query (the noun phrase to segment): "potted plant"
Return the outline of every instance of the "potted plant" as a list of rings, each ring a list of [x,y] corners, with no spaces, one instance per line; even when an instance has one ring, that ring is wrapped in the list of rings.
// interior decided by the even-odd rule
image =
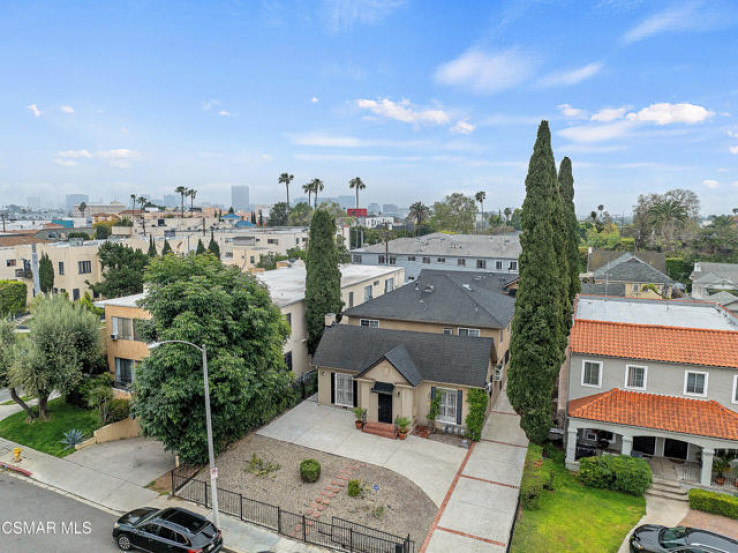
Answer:
[[[363,426],[364,422],[364,417],[367,410],[364,408],[356,406],[352,410],[355,416],[355,423],[356,429],[361,430]]]
[[[716,473],[715,479],[715,483],[720,486],[724,485],[725,481],[725,472],[730,468],[730,462],[728,458],[720,456],[715,456],[713,463],[713,468]]]
[[[400,440],[405,440],[411,424],[411,420],[406,417],[397,417],[395,420],[395,425],[397,426]]]

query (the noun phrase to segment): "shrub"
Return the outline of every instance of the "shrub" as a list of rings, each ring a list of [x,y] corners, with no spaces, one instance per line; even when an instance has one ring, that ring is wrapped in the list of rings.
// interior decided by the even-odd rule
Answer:
[[[531,445],[526,455],[525,467],[520,489],[520,499],[524,509],[529,510],[535,510],[539,508],[540,499],[540,495],[544,487],[544,472],[542,468],[543,462],[541,451],[541,447],[536,445]]]
[[[689,507],[693,509],[728,517],[734,519],[738,519],[738,497],[722,493],[693,488],[689,492]]]
[[[359,496],[362,492],[362,487],[359,480],[353,479],[348,481],[348,485],[347,490],[349,497],[355,497]]]
[[[309,458],[302,461],[300,465],[300,471],[301,479],[305,482],[312,483],[316,482],[319,478],[321,473],[321,467],[320,463],[316,459]]]
[[[108,418],[107,422],[111,423],[123,420],[129,417],[130,403],[127,399],[121,398],[113,398],[108,407]]]
[[[98,402],[92,397],[97,395],[96,389],[103,386],[111,390],[113,382],[109,372],[98,376],[93,377],[85,375],[74,388],[68,391],[64,396],[64,400],[67,404],[86,409],[90,407],[98,407]]]
[[[12,280],[0,280],[0,317],[14,316],[26,312],[26,306],[27,288],[24,282]]]
[[[276,472],[281,468],[281,464],[270,462],[272,461],[266,462],[254,453],[253,453],[249,463],[248,467],[243,470],[253,473],[257,476],[264,477],[269,476],[273,478],[276,476]]]
[[[63,439],[59,441],[67,447],[65,448],[73,448],[84,441],[84,435],[82,431],[78,429],[71,429],[63,434]]]
[[[488,401],[488,396],[485,390],[478,388],[468,390],[467,401],[469,404],[469,411],[465,420],[469,437],[475,442],[480,440],[484,422]]]
[[[624,455],[605,455],[580,459],[580,466],[579,477],[583,484],[590,487],[603,488],[638,496],[643,495],[652,483],[652,475],[650,467],[645,460]]]

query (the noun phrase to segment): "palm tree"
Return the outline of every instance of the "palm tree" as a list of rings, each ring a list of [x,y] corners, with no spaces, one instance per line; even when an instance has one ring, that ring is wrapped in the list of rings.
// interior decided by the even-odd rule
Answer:
[[[349,181],[350,189],[355,189],[356,195],[356,209],[359,209],[359,194],[360,190],[363,190],[367,187],[360,177],[355,177]]]
[[[314,205],[315,209],[317,209],[318,197],[318,192],[324,190],[324,184],[321,180],[316,178],[311,182],[312,190],[315,196]]]
[[[603,217],[604,206],[603,204],[599,204],[597,208],[598,212],[599,210],[600,219],[604,218]]]
[[[511,213],[512,215],[512,210],[510,207],[506,207],[503,212],[504,214],[506,223],[508,223],[510,219]]]
[[[482,221],[482,229],[484,226],[484,214],[483,205],[484,201],[486,198],[486,192],[482,191],[480,191],[475,194],[475,200],[480,203],[481,207]]]
[[[137,202],[137,195],[135,194],[131,194],[130,197],[132,201],[132,210],[135,211],[135,207]]]
[[[180,194],[181,198],[181,216],[183,219],[184,207],[184,199],[185,195],[188,195],[188,191],[187,187],[183,186],[179,186],[175,189],[175,193],[176,193]]]
[[[409,217],[413,220],[415,227],[415,232],[417,236],[418,229],[421,224],[425,220],[429,217],[430,211],[429,207],[425,205],[420,201],[410,204],[409,213]]]
[[[312,181],[303,185],[302,188],[303,192],[307,193],[308,195],[308,207],[310,206],[311,202],[311,196],[313,189]]]
[[[81,215],[84,219],[85,215],[85,211],[87,210],[87,205],[84,201],[80,203],[78,207],[81,212]]]
[[[289,174],[285,172],[280,175],[278,179],[278,184],[285,184],[286,188],[287,202],[287,211],[289,211],[290,204],[289,195],[289,186],[291,182],[294,178],[294,175]]]
[[[142,221],[143,235],[146,236],[145,221],[145,213],[144,209],[146,205],[148,202],[147,198],[144,196],[139,196],[137,199],[141,206],[141,213]]]
[[[197,194],[197,190],[195,189],[188,189],[188,196],[190,197],[191,205],[191,210],[190,208],[191,213],[191,215],[194,207],[194,201]]]

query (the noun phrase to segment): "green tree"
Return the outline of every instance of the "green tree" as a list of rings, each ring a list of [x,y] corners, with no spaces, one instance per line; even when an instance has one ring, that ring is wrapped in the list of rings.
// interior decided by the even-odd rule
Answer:
[[[232,206],[230,207],[229,208],[227,214],[234,214],[234,210]]]
[[[560,165],[558,176],[559,189],[564,203],[564,216],[566,220],[566,251],[567,267],[569,274],[569,287],[568,294],[569,302],[573,304],[574,298],[580,291],[579,268],[579,224],[576,216],[574,200],[574,182],[571,159],[565,156]],[[569,317],[567,326],[571,327],[571,321]]]
[[[511,358],[507,388],[510,401],[521,417],[521,426],[530,440],[539,443],[545,440],[552,421],[551,399],[555,380],[562,361],[559,300],[556,296],[560,294],[557,263],[551,238],[553,232],[552,217],[557,186],[556,168],[552,151],[548,123],[544,120],[539,128],[526,179],[526,194],[522,214],[521,254],[519,260],[520,281],[512,327]]]
[[[324,184],[322,180],[316,178],[311,181],[312,192],[314,195],[314,208],[317,209],[318,203],[318,193],[324,190]]]
[[[286,204],[286,212],[288,212],[290,203],[289,194],[289,188],[290,184],[295,176],[285,172],[280,175],[278,179],[278,183],[285,184],[286,188],[286,195],[287,199]]]
[[[146,216],[145,208],[148,203],[147,197],[141,195],[138,199],[140,206],[141,218],[143,235],[146,236],[146,219],[145,214]]]
[[[356,202],[355,206],[358,210],[360,206],[359,201],[359,194],[360,190],[363,190],[367,187],[360,177],[355,177],[349,181],[350,189],[355,189],[356,197]]]
[[[311,198],[313,191],[313,183],[312,181],[308,183],[305,183],[302,187],[303,192],[308,194],[308,201],[307,203],[309,207],[311,203]]]
[[[83,231],[73,231],[69,233],[68,232],[67,238],[70,239],[74,239],[76,238],[81,239],[86,241],[90,240],[90,237],[88,233]]]
[[[16,341],[15,324],[9,319],[0,319],[0,388],[8,388],[11,398],[24,409],[29,420],[35,417],[33,410],[28,406],[18,394],[16,388],[10,383],[10,372],[15,363],[16,347]]]
[[[422,223],[427,220],[430,216],[430,208],[419,201],[410,204],[408,217],[413,221],[415,233],[417,236],[417,232]]]
[[[87,210],[87,206],[86,202],[82,201],[78,206],[79,211],[80,210],[82,218],[83,217],[85,217],[85,213]]]
[[[286,226],[288,222],[288,205],[283,202],[277,202],[272,206],[270,210],[268,222],[268,226]]]
[[[76,305],[59,295],[39,299],[31,308],[32,317],[29,323],[30,333],[28,339],[17,342],[14,365],[9,369],[9,382],[14,388],[19,388],[38,397],[38,418],[48,419],[47,410],[48,399],[52,391],[56,390],[64,394],[72,390],[82,377],[82,372],[91,372],[98,363],[101,352],[101,345],[99,327],[99,317],[88,311],[81,305]]]
[[[471,233],[474,229],[477,210],[476,204],[474,198],[468,197],[460,193],[454,193],[446,197],[443,202],[436,202],[433,207],[431,219],[431,222],[436,229],[440,231],[448,231],[466,234]]]
[[[0,318],[11,317],[24,313],[26,309],[27,289],[26,285],[23,281],[9,280],[0,280]]]
[[[157,256],[157,252],[153,235],[150,235],[149,246],[147,253],[148,257],[155,257]]]
[[[169,243],[165,237],[164,244],[161,254],[162,256],[167,255],[173,255],[173,251],[170,244]]]
[[[310,224],[311,212],[310,205],[303,202],[300,202],[290,210],[288,218],[288,224],[291,226],[307,226]]]
[[[190,199],[191,205],[190,212],[192,213],[194,210],[194,201],[197,195],[198,190],[194,189],[188,189],[187,194]]]
[[[285,365],[282,351],[289,329],[280,309],[272,303],[267,289],[252,276],[242,273],[235,267],[226,267],[212,256],[163,256],[153,261],[148,272],[148,282],[151,291],[142,304],[153,317],[142,331],[148,341],[184,340],[207,347],[214,440],[216,453],[251,429],[264,423],[287,407],[293,401],[292,378]],[[177,452],[185,463],[205,463],[208,458],[206,439],[201,354],[190,346],[172,344],[153,350],[136,370],[132,413],[139,419],[144,434],[162,441],[167,450]]]
[[[325,315],[329,313],[339,314],[343,304],[341,300],[341,276],[338,265],[338,253],[335,239],[336,229],[335,222],[328,212],[321,209],[316,211],[311,222],[308,246],[306,284],[305,298],[308,335],[307,347],[310,354],[314,353],[323,334],[325,323]]]
[[[174,192],[181,195],[181,216],[183,219],[184,215],[184,198],[189,195],[189,190],[187,187],[183,186],[179,186],[175,188]]]
[[[94,292],[108,298],[114,298],[143,292],[144,271],[151,258],[140,250],[134,250],[119,243],[107,242],[98,249],[98,258],[102,269],[103,281],[90,285]]]
[[[482,191],[480,191],[475,194],[475,200],[480,203],[480,206],[482,218],[482,228],[484,225],[484,209],[483,209],[485,198],[486,200],[486,192]]]
[[[211,239],[208,246],[208,251],[212,254],[218,259],[220,259],[220,251],[219,246],[217,242],[214,238],[214,233],[211,229]]]
[[[515,208],[512,212],[510,219],[510,224],[514,230],[518,230],[518,231],[522,230],[522,215],[523,213],[521,208]]]
[[[106,239],[110,236],[111,232],[111,227],[107,224],[103,222],[94,224],[95,231],[94,235],[95,239],[102,240]]]
[[[198,242],[196,250],[196,255],[200,255],[205,254],[207,250],[206,249],[201,239],[198,239]]]
[[[45,252],[39,260],[39,283],[41,291],[46,294],[50,293],[53,289],[54,285],[54,275],[55,277],[53,263]]]
[[[510,218],[512,214],[513,210],[509,207],[505,207],[503,211],[505,219],[505,222],[508,223],[510,222]]]

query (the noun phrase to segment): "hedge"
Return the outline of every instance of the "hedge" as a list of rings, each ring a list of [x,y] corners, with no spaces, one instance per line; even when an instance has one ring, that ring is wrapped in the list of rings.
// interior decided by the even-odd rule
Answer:
[[[473,388],[468,391],[467,398],[469,405],[469,411],[465,420],[467,428],[468,436],[475,442],[480,440],[484,422],[488,401],[488,396],[486,391],[480,388]]]
[[[728,517],[734,519],[738,519],[738,497],[722,493],[693,488],[689,492],[689,507],[693,509]]]
[[[543,466],[542,448],[536,444],[531,444],[526,454],[525,467],[521,483],[520,492],[520,499],[524,509],[531,510],[535,510],[539,508],[541,494],[543,490],[554,490],[554,474]]]
[[[0,280],[0,317],[5,317],[9,315],[15,316],[26,311],[27,288],[24,282],[13,280]]]
[[[643,495],[652,483],[652,474],[651,469],[646,460],[625,455],[604,455],[580,459],[579,477],[582,483],[590,487],[610,489],[638,496]]]
[[[300,465],[300,469],[301,479],[305,482],[312,483],[316,482],[319,478],[321,473],[321,467],[320,463],[316,459],[309,458],[302,461]]]

